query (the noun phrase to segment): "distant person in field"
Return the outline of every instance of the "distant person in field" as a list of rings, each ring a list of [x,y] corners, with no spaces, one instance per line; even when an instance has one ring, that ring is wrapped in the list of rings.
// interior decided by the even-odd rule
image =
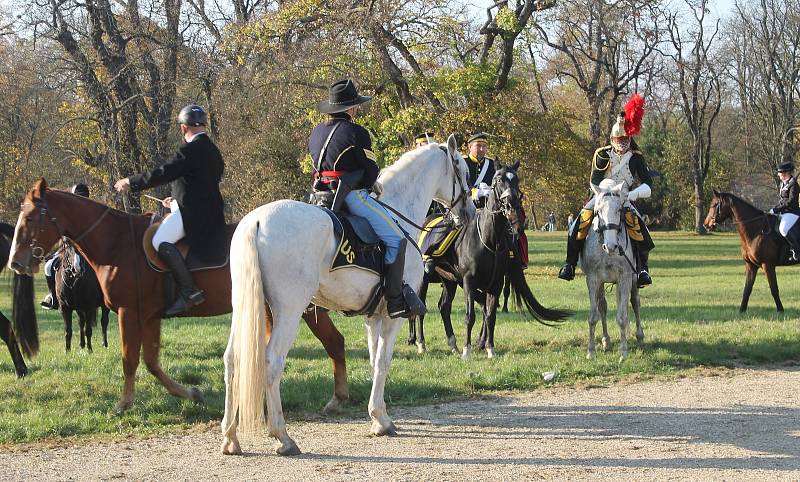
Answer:
[[[596,186],[606,178],[624,182],[628,190],[628,196],[624,204],[626,211],[624,216],[630,237],[637,255],[638,286],[643,287],[652,283],[648,267],[649,252],[654,246],[648,228],[631,202],[636,200],[650,197],[652,181],[645,160],[632,136],[639,133],[644,112],[644,99],[637,93],[627,104],[612,128],[610,136],[611,145],[596,149],[593,160],[590,182]],[[560,271],[558,277],[568,281],[574,279],[576,266],[593,217],[594,198],[593,196],[577,215],[575,221],[569,226],[566,262]]]
[[[800,191],[796,178],[793,174],[794,170],[794,166],[790,161],[779,165],[777,169],[777,174],[781,181],[779,192],[780,199],[778,204],[769,212],[780,215],[779,232],[784,236],[791,247],[793,260],[797,260],[797,254],[800,253],[800,225],[797,229],[793,229],[800,215],[800,206],[798,202],[798,198]]]

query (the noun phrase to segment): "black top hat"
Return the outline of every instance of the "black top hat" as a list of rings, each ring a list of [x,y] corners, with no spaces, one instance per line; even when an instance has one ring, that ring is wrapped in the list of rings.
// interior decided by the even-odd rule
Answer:
[[[795,167],[793,163],[789,162],[784,162],[777,167],[777,172],[794,172]]]
[[[467,144],[470,144],[475,141],[479,141],[488,142],[488,134],[480,131],[473,133],[468,139]]]
[[[434,141],[434,133],[429,131],[430,132],[422,132],[415,135],[414,140],[416,142],[430,142]]]
[[[329,91],[329,99],[318,103],[317,110],[321,112],[330,114],[343,112],[354,106],[360,105],[371,100],[371,96],[365,96],[359,95],[353,82],[349,79],[344,79],[331,84]]]

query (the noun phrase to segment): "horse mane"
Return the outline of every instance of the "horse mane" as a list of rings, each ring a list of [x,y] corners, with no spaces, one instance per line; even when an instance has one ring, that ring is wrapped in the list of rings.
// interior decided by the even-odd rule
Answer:
[[[68,196],[72,198],[81,200],[83,202],[102,209],[110,209],[109,215],[119,217],[132,217],[134,221],[143,221],[149,223],[152,213],[148,213],[139,215],[135,214],[130,214],[96,200],[75,194],[61,189],[47,188],[47,194],[55,193],[55,194]],[[0,223],[0,234],[2,234],[2,223]],[[12,231],[12,237],[13,235],[13,229]]]
[[[749,209],[761,213],[766,213],[763,210],[755,206],[749,202],[738,196],[732,193],[726,192],[719,192],[718,195],[721,199],[728,198],[727,201],[733,201],[740,205],[745,205],[743,206]]]
[[[398,160],[392,164],[382,169],[379,175],[382,184],[390,183],[394,177],[398,175],[398,172],[402,172],[405,166],[424,154],[435,149],[440,149],[440,146],[444,146],[446,149],[446,145],[441,145],[437,143],[432,143],[425,146],[408,151],[402,154]]]
[[[15,230],[15,226],[4,222],[0,222],[0,235],[6,236],[9,240],[13,239]]]

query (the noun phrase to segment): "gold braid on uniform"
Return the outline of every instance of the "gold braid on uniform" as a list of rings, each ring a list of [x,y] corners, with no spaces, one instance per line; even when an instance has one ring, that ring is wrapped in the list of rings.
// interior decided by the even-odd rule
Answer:
[[[607,162],[605,167],[601,169],[597,165],[597,161],[598,155],[600,152],[605,150],[612,146],[609,145],[607,146],[601,147],[597,149],[596,150],[593,156],[592,165],[593,169],[600,171],[604,171],[608,169],[611,163],[610,162],[610,158],[607,159]]]

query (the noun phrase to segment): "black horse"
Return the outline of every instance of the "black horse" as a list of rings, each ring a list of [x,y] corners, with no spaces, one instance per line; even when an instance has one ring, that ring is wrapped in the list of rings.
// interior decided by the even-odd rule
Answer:
[[[515,298],[520,306],[524,305],[529,313],[538,321],[549,326],[548,321],[561,321],[573,315],[571,311],[545,308],[536,300],[526,282],[521,264],[515,260],[510,260],[509,252],[514,244],[515,234],[518,228],[520,199],[519,182],[516,171],[520,163],[509,166],[497,165],[490,192],[485,207],[479,211],[476,220],[465,226],[446,255],[436,260],[436,275],[425,275],[419,296],[424,299],[429,282],[442,281],[443,287],[439,307],[449,344],[457,352],[450,316],[451,309],[457,286],[461,284],[466,300],[466,340],[461,358],[468,358],[472,350],[471,332],[475,321],[474,302],[478,301],[483,303],[483,324],[478,345],[479,349],[486,349],[489,357],[494,357],[494,330],[499,297],[505,275],[509,276]],[[424,351],[424,317],[419,317],[418,333],[414,333],[413,321],[410,322],[411,337],[418,336],[417,345]]]
[[[18,341],[12,324],[2,312],[0,312],[0,337],[8,348],[14,365],[16,374],[18,378],[22,378],[28,374],[28,369],[24,361],[20,346],[21,345],[26,356],[31,356],[38,351],[38,334],[34,329],[17,330],[23,338]],[[0,223],[0,273],[5,267],[9,258],[11,241],[14,235],[14,226],[4,223]],[[32,278],[14,275],[14,290],[17,291],[21,278],[27,278],[25,281],[32,283]],[[32,312],[33,306],[27,308]],[[14,316],[15,320],[18,318]]]
[[[98,307],[101,311],[101,323],[104,347],[108,347],[107,329],[109,322],[109,310],[105,304],[103,295],[95,273],[82,258],[71,244],[65,243],[57,255],[58,267],[55,271],[55,289],[60,311],[64,320],[65,334],[65,350],[70,352],[72,341],[72,319],[73,311],[77,312],[79,319],[80,341],[80,347],[92,352],[92,341],[93,327],[96,326]]]

